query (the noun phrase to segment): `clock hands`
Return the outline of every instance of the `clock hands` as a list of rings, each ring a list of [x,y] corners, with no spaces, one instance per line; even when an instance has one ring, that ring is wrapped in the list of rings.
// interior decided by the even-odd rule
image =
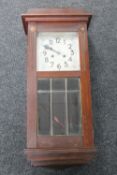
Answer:
[[[44,45],[45,49],[51,50],[52,51],[58,54],[58,55],[62,54],[58,51],[57,51],[51,47],[47,45]]]
[[[57,51],[51,47],[47,45],[44,45],[44,48],[52,51],[58,54],[58,55],[62,55],[65,59],[66,55],[64,53],[63,55],[58,51]]]

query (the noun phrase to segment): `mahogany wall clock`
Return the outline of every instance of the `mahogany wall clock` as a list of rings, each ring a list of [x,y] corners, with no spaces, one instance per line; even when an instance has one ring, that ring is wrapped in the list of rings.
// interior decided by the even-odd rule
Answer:
[[[27,71],[27,147],[25,151],[28,159],[35,166],[62,165],[81,164],[86,163],[94,157],[96,151],[94,144],[91,99],[91,92],[89,63],[88,44],[87,29],[91,18],[91,14],[82,10],[65,8],[67,9],[38,9],[30,11],[22,15],[22,17],[25,33],[27,34],[28,42]]]

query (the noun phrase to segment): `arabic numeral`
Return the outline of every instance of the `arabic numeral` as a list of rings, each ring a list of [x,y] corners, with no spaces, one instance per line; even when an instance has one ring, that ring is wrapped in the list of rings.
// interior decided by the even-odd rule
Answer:
[[[63,43],[66,44],[66,40],[64,38]]]
[[[45,62],[48,62],[49,61],[48,57],[45,57]]]
[[[71,49],[72,45],[70,44],[68,44],[68,48]]]
[[[56,43],[60,43],[60,38],[58,36],[56,39]]]
[[[50,63],[51,68],[52,67],[54,66],[54,62],[52,60]]]
[[[59,64],[57,64],[58,71],[59,70],[61,69],[61,65]]]
[[[51,44],[53,44],[53,40],[49,40],[49,44],[53,45]]]
[[[64,65],[66,67],[68,67],[68,64],[65,60]]]
[[[74,51],[72,49],[71,51],[71,55],[74,55]]]
[[[69,57],[68,61],[72,61],[72,57]]]
[[[43,53],[44,56],[48,53],[44,50]]]

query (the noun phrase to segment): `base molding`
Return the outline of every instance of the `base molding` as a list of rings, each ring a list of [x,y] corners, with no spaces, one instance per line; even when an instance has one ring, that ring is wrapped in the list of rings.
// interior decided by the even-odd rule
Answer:
[[[54,150],[48,149],[26,149],[25,152],[27,156],[27,159],[32,162],[30,163],[34,166],[46,166],[63,165],[68,165],[85,164],[87,163],[94,158],[96,154],[96,150],[94,146],[93,148],[86,148],[70,149],[52,149]]]

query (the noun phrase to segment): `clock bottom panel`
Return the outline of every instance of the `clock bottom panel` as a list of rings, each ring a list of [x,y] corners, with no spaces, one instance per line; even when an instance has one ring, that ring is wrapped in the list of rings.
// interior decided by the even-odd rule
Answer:
[[[96,155],[96,148],[93,146],[89,148],[71,149],[56,149],[52,150],[48,149],[26,149],[25,152],[29,161],[31,161],[32,165],[35,166],[61,166],[70,165],[85,164],[92,160]]]
[[[78,78],[52,78],[48,79],[44,78],[42,79],[38,79],[38,85],[37,89],[38,99],[38,110],[38,123],[38,134],[41,135],[46,135],[53,136],[53,135],[57,136],[80,135],[82,130],[81,125],[81,111],[82,113],[81,104],[81,96],[80,79]]]

